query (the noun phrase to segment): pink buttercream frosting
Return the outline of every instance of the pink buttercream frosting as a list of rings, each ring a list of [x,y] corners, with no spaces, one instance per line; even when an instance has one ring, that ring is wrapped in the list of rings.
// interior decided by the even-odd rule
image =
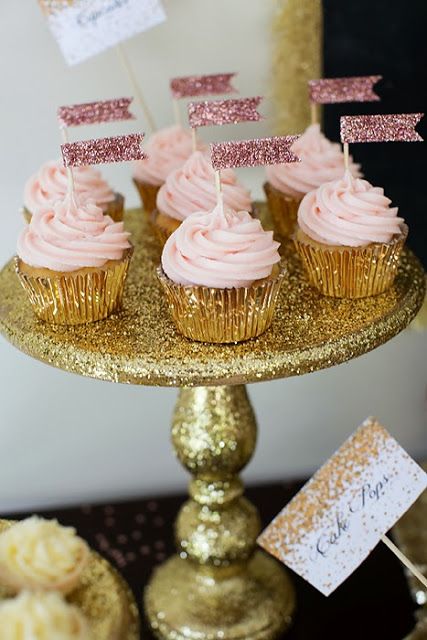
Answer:
[[[373,242],[385,243],[389,242],[395,234],[400,234],[403,218],[397,217],[398,207],[390,207],[391,200],[384,195],[384,190],[379,187],[374,187],[366,180],[352,177],[350,171],[346,171],[343,177],[338,180],[325,183],[316,190],[309,193],[303,198],[298,211],[298,223],[301,230],[314,240],[324,244],[350,246],[363,246]]]
[[[278,251],[279,243],[273,240],[273,231],[264,231],[259,220],[254,218],[246,211],[235,212],[218,204],[211,212],[202,211],[194,213],[185,219],[178,229],[168,238],[162,253],[162,267],[166,275],[177,284],[203,286],[223,289],[228,288],[248,287],[256,280],[268,277],[271,273],[274,265],[281,260]]]
[[[322,133],[319,124],[311,124],[293,145],[292,149],[302,162],[273,165],[266,167],[266,176],[271,185],[283,193],[296,198],[301,198],[307,193],[315,189],[324,183],[341,177],[344,170],[344,156],[339,144],[330,142]],[[350,170],[354,176],[361,178],[360,165],[354,163],[350,155]]]
[[[159,211],[173,218],[181,221],[194,212],[207,211],[215,207],[216,202],[215,175],[210,160],[206,154],[200,151],[195,151],[188,159],[182,167],[169,174],[164,185],[160,189],[157,195],[157,207]],[[238,182],[235,172],[231,169],[221,170],[221,179],[224,205],[236,211],[247,211],[251,209],[251,203],[250,192]]]
[[[145,147],[145,151],[148,157],[143,160],[135,162],[133,166],[133,176],[139,181],[158,186],[162,185],[170,172],[182,166],[192,152],[192,138],[190,130],[178,125],[174,125],[160,130],[153,134],[148,141]]]
[[[64,200],[57,202],[53,207],[37,211],[33,216],[30,223],[20,234],[17,245],[17,252],[20,259],[29,266],[45,268],[55,271],[72,271],[86,267],[100,267],[110,260],[120,260],[125,250],[131,246],[128,239],[130,234],[124,230],[123,222],[114,222],[111,217],[103,214],[102,210],[91,200],[84,201],[67,195]]]
[[[24,205],[31,213],[35,213],[38,209],[46,208],[65,197],[68,185],[67,172],[61,160],[45,162],[36,173],[26,183],[24,189]],[[115,197],[114,193],[99,171],[90,166],[73,168],[74,190],[77,195],[92,199],[105,210],[109,202],[113,201]]]

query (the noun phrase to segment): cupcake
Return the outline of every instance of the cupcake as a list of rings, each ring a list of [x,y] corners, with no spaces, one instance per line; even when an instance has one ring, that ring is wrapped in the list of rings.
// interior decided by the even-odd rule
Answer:
[[[218,204],[212,211],[199,211],[187,217],[180,226],[168,239],[164,247],[158,273],[169,302],[172,316],[179,331],[185,336],[193,340],[215,343],[240,342],[260,335],[270,326],[284,271],[281,265],[278,251],[279,243],[275,242],[271,231],[264,231],[259,220],[254,218],[246,211],[235,211]]]
[[[27,222],[31,221],[31,216],[39,209],[45,209],[53,205],[56,201],[64,199],[68,189],[68,181],[67,172],[61,160],[47,162],[41,166],[37,173],[32,176],[26,183],[24,189],[24,216]],[[90,198],[102,209],[104,213],[111,216],[116,221],[123,220],[124,198],[120,193],[114,193],[99,171],[91,166],[73,168],[74,188],[75,193],[85,199]]]
[[[66,594],[74,590],[79,584],[81,575],[89,560],[89,549],[86,543],[77,536],[73,528],[60,526],[56,520],[46,520],[34,516],[13,525],[0,535],[0,583],[15,592],[25,589],[40,591],[57,591]]]
[[[34,311],[43,320],[57,324],[79,324],[103,319],[119,308],[132,251],[128,233],[124,231],[123,222],[114,222],[111,217],[104,215],[101,209],[91,200],[84,201],[74,196],[67,196],[64,200],[34,214],[29,225],[23,230],[18,239],[16,269],[22,285],[27,292]]]
[[[213,209],[217,200],[215,184],[215,174],[209,157],[201,151],[195,151],[188,159],[182,167],[169,174],[164,185],[160,189],[157,197],[154,223],[160,239],[164,243],[171,233],[177,229],[183,220],[193,213]],[[221,180],[224,206],[235,211],[251,211],[251,203],[250,192],[238,182],[235,172],[231,169],[221,170]]]
[[[67,603],[59,594],[38,592],[34,593],[24,591],[17,597],[0,603],[0,627],[2,640],[94,640],[90,632],[88,623],[82,613],[74,606]]]
[[[133,180],[140,196],[142,205],[145,211],[150,214],[155,208],[157,194],[160,187],[165,181],[169,173],[182,166],[191,154],[193,149],[191,132],[179,125],[175,125],[160,130],[151,136],[145,147],[147,158],[133,163]]]
[[[341,179],[326,183],[304,197],[298,211],[298,228],[294,237],[296,247],[301,257],[310,282],[325,296],[359,298],[382,293],[393,283],[397,270],[401,251],[408,231],[403,219],[397,216],[398,208],[390,206],[391,201],[385,196],[382,188],[372,186],[368,181],[354,177],[347,170]]]
[[[263,184],[275,229],[279,236],[288,237],[292,234],[296,225],[298,206],[304,196],[324,183],[333,180],[341,178],[344,170],[344,156],[339,144],[330,142],[322,133],[319,124],[311,124],[293,145],[292,150],[302,161],[298,163],[291,163],[266,166],[267,183]],[[361,177],[360,165],[354,163],[350,156],[350,170],[354,176]]]

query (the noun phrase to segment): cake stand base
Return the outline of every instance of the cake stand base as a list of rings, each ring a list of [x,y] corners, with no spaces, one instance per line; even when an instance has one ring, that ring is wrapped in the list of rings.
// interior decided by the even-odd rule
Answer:
[[[278,637],[290,625],[295,603],[294,591],[286,572],[275,560],[258,550],[249,562],[236,571],[236,566],[231,569],[207,568],[203,570],[196,564],[174,556],[156,571],[146,592],[145,599],[145,610],[155,635],[162,640],[271,640]]]

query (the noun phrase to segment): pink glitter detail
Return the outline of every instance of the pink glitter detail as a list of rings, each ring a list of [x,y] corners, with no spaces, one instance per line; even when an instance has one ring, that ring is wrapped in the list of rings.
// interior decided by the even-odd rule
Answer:
[[[247,121],[259,121],[263,116],[256,110],[263,97],[257,97],[221,100],[214,101],[192,102],[188,104],[188,111],[189,123],[192,128],[215,125],[234,124]]]
[[[229,141],[210,144],[212,167],[217,170],[234,167],[268,165],[295,162],[300,162],[300,159],[289,149],[292,145],[299,137],[297,134],[292,136],[280,136],[238,141]]]
[[[331,103],[358,102],[379,101],[380,97],[373,91],[373,87],[378,81],[382,79],[382,75],[371,75],[373,76],[351,77],[313,80],[309,81],[309,92],[311,102],[324,104]]]
[[[199,96],[224,94],[238,92],[231,84],[232,79],[237,73],[227,73],[225,74],[203,75],[174,78],[170,80],[170,88],[172,95],[175,99]]]
[[[64,143],[61,147],[63,162],[66,167],[75,166],[85,166],[95,164],[118,162],[144,159],[147,157],[140,146],[144,136],[143,134],[132,134],[126,135],[81,141],[73,143]]]
[[[341,141],[344,143],[403,141],[408,142],[422,142],[423,138],[415,131],[415,127],[425,114],[422,113],[416,113],[412,114],[365,115],[353,116],[341,116],[340,123]]]
[[[134,98],[120,98],[108,100],[59,107],[57,113],[58,120],[61,127],[77,126],[87,124],[128,120],[135,119],[135,116],[129,112],[129,106]]]

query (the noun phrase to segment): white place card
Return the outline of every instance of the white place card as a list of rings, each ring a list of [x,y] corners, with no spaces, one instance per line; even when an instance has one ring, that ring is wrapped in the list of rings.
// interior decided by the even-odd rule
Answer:
[[[334,591],[362,562],[385,534],[413,503],[427,486],[427,475],[374,418],[368,418],[327,462],[323,465],[257,539],[260,545],[327,596]]]
[[[59,45],[66,62],[70,65],[79,63],[122,41],[159,24],[166,19],[165,11],[160,0],[38,0],[46,16],[50,28]]]

